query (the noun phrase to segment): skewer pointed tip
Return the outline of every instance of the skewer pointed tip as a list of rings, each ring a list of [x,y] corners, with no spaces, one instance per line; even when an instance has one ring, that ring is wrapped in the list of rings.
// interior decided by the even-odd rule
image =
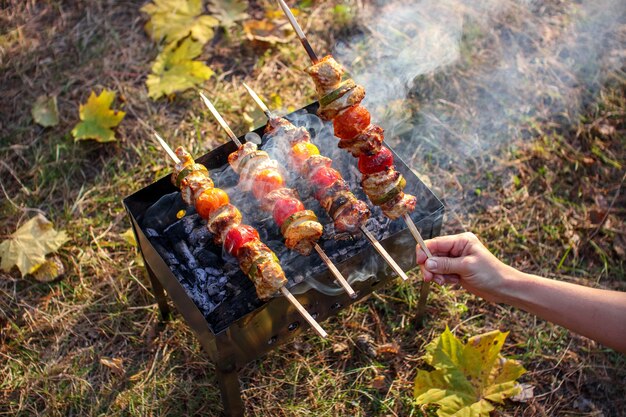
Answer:
[[[252,98],[253,100],[265,114],[268,119],[272,119],[272,113],[255,91],[244,82],[243,85],[244,87]]]
[[[178,157],[171,148],[159,134],[155,131],[153,133],[157,140],[157,141],[164,150],[168,155],[175,163],[179,163],[180,159]]]
[[[237,146],[241,146],[242,144],[223,118],[211,102],[202,92],[203,91],[198,91],[200,96],[209,110],[215,118],[220,126],[225,130],[231,140],[236,143]]]

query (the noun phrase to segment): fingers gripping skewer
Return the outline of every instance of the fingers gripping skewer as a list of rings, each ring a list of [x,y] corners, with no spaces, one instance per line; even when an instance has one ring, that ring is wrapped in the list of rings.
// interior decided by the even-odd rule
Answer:
[[[329,335],[306,310],[300,303],[291,293],[284,285],[280,289],[281,292],[287,299],[298,311],[302,316],[321,337],[325,338]],[[167,143],[155,132],[154,134],[158,142],[171,159],[176,163],[180,163],[180,160]]]
[[[347,281],[333,263],[328,257],[320,246],[316,243],[314,247],[321,259],[322,259],[336,279],[351,298],[356,298],[357,294],[351,287]],[[222,128],[226,131],[228,135],[238,146],[242,145],[236,136],[206,96],[201,91],[200,93],[201,97]]]
[[[362,231],[370,242],[388,264],[405,282],[408,278],[406,274],[378,241],[372,234],[371,232],[364,227],[360,227]],[[271,112],[265,104],[255,92],[248,86],[244,82],[244,86],[255,102],[267,116],[270,120],[273,117]]]

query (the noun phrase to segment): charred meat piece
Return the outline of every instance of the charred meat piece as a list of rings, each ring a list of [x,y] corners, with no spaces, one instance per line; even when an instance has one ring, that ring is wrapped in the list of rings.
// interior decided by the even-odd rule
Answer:
[[[355,198],[340,208],[335,215],[334,222],[335,230],[339,233],[348,232],[346,233],[354,234],[358,233],[360,228],[363,226],[370,216],[370,210],[364,202]]]
[[[318,115],[325,120],[331,120],[337,116],[341,111],[352,106],[358,105],[365,97],[365,88],[357,84],[356,86],[341,96],[325,105],[321,106],[318,111]]]
[[[303,176],[308,177],[312,173],[318,168],[323,166],[326,167],[331,167],[333,161],[329,158],[321,155],[313,155],[307,159],[302,165],[301,172]]]
[[[277,201],[281,199],[290,198],[298,198],[298,193],[293,189],[284,187],[272,191],[266,195],[260,203],[262,211],[272,212]]]
[[[363,175],[361,183],[362,188],[368,196],[375,196],[379,197],[390,191],[392,187],[396,186],[401,176],[401,174],[393,168],[387,168],[386,170],[370,175]]]
[[[370,155],[378,153],[381,149],[384,138],[384,130],[379,126],[374,124],[370,124],[367,129],[352,139],[348,140],[340,140],[338,144],[339,148],[345,149],[351,153],[353,157],[358,157],[362,155]]]
[[[310,135],[308,131],[305,127],[297,127],[290,122],[283,118],[271,118],[268,123],[265,130],[265,134],[274,137],[279,137],[283,140],[287,140],[292,145],[297,142],[310,140]]]
[[[184,202],[189,205],[194,205],[195,202],[198,196],[205,190],[213,187],[214,185],[213,181],[208,176],[206,172],[198,170],[199,171],[194,171],[184,177],[180,184],[181,196]]]
[[[247,142],[239,147],[237,151],[231,153],[228,157],[228,162],[235,172],[239,173],[240,171],[239,166],[242,158],[257,151],[257,145],[252,142]]]
[[[323,228],[312,211],[308,210],[302,210],[290,216],[281,226],[281,231],[286,240],[285,244],[289,249],[293,249],[303,255],[308,255],[323,233]]]
[[[240,211],[233,205],[229,203],[218,209],[213,213],[211,215],[207,221],[207,229],[214,234],[214,239],[217,244],[221,245],[225,236],[230,229],[231,228],[242,223],[242,216]]]
[[[412,212],[416,206],[416,197],[412,195],[400,192],[395,198],[380,206],[384,214],[391,219],[394,220],[404,215],[404,214]]]
[[[240,267],[252,281],[254,283],[258,297],[262,300],[267,300],[288,282],[281,267],[275,255],[272,250],[259,240],[255,240],[245,244],[239,249],[238,256]]]
[[[331,55],[327,55],[315,64],[305,69],[305,70],[313,79],[316,85],[316,89],[319,96],[322,97],[336,89],[342,78],[345,72],[344,68],[338,63],[334,59]]]

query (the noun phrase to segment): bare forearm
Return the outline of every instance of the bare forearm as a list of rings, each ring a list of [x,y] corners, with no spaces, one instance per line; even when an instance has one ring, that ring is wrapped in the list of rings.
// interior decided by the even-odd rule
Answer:
[[[519,308],[567,328],[572,331],[595,340],[622,353],[626,353],[626,293],[596,289],[544,278],[524,273],[511,268],[506,268],[503,272],[506,284],[501,288],[501,301]]]

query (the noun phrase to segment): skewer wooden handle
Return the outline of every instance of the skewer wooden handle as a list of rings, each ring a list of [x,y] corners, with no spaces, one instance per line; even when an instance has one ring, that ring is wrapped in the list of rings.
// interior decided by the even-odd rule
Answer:
[[[282,293],[288,300],[299,312],[303,317],[319,335],[324,338],[328,337],[327,333],[307,311],[285,286],[284,286],[279,289]]]
[[[409,229],[412,234],[422,249],[423,249],[428,258],[434,257],[426,245],[419,231],[409,215],[406,213],[402,216]]]
[[[370,242],[387,263],[394,271],[397,274],[403,279],[401,280],[407,281],[408,277],[406,274],[389,254],[375,237],[371,233],[366,227],[362,226],[361,229]]]
[[[352,298],[356,298],[357,295],[350,285],[333,263],[328,257],[321,247],[317,244],[315,244],[315,248],[321,259],[325,262],[329,269],[333,274],[336,279],[341,285],[347,294]]]

